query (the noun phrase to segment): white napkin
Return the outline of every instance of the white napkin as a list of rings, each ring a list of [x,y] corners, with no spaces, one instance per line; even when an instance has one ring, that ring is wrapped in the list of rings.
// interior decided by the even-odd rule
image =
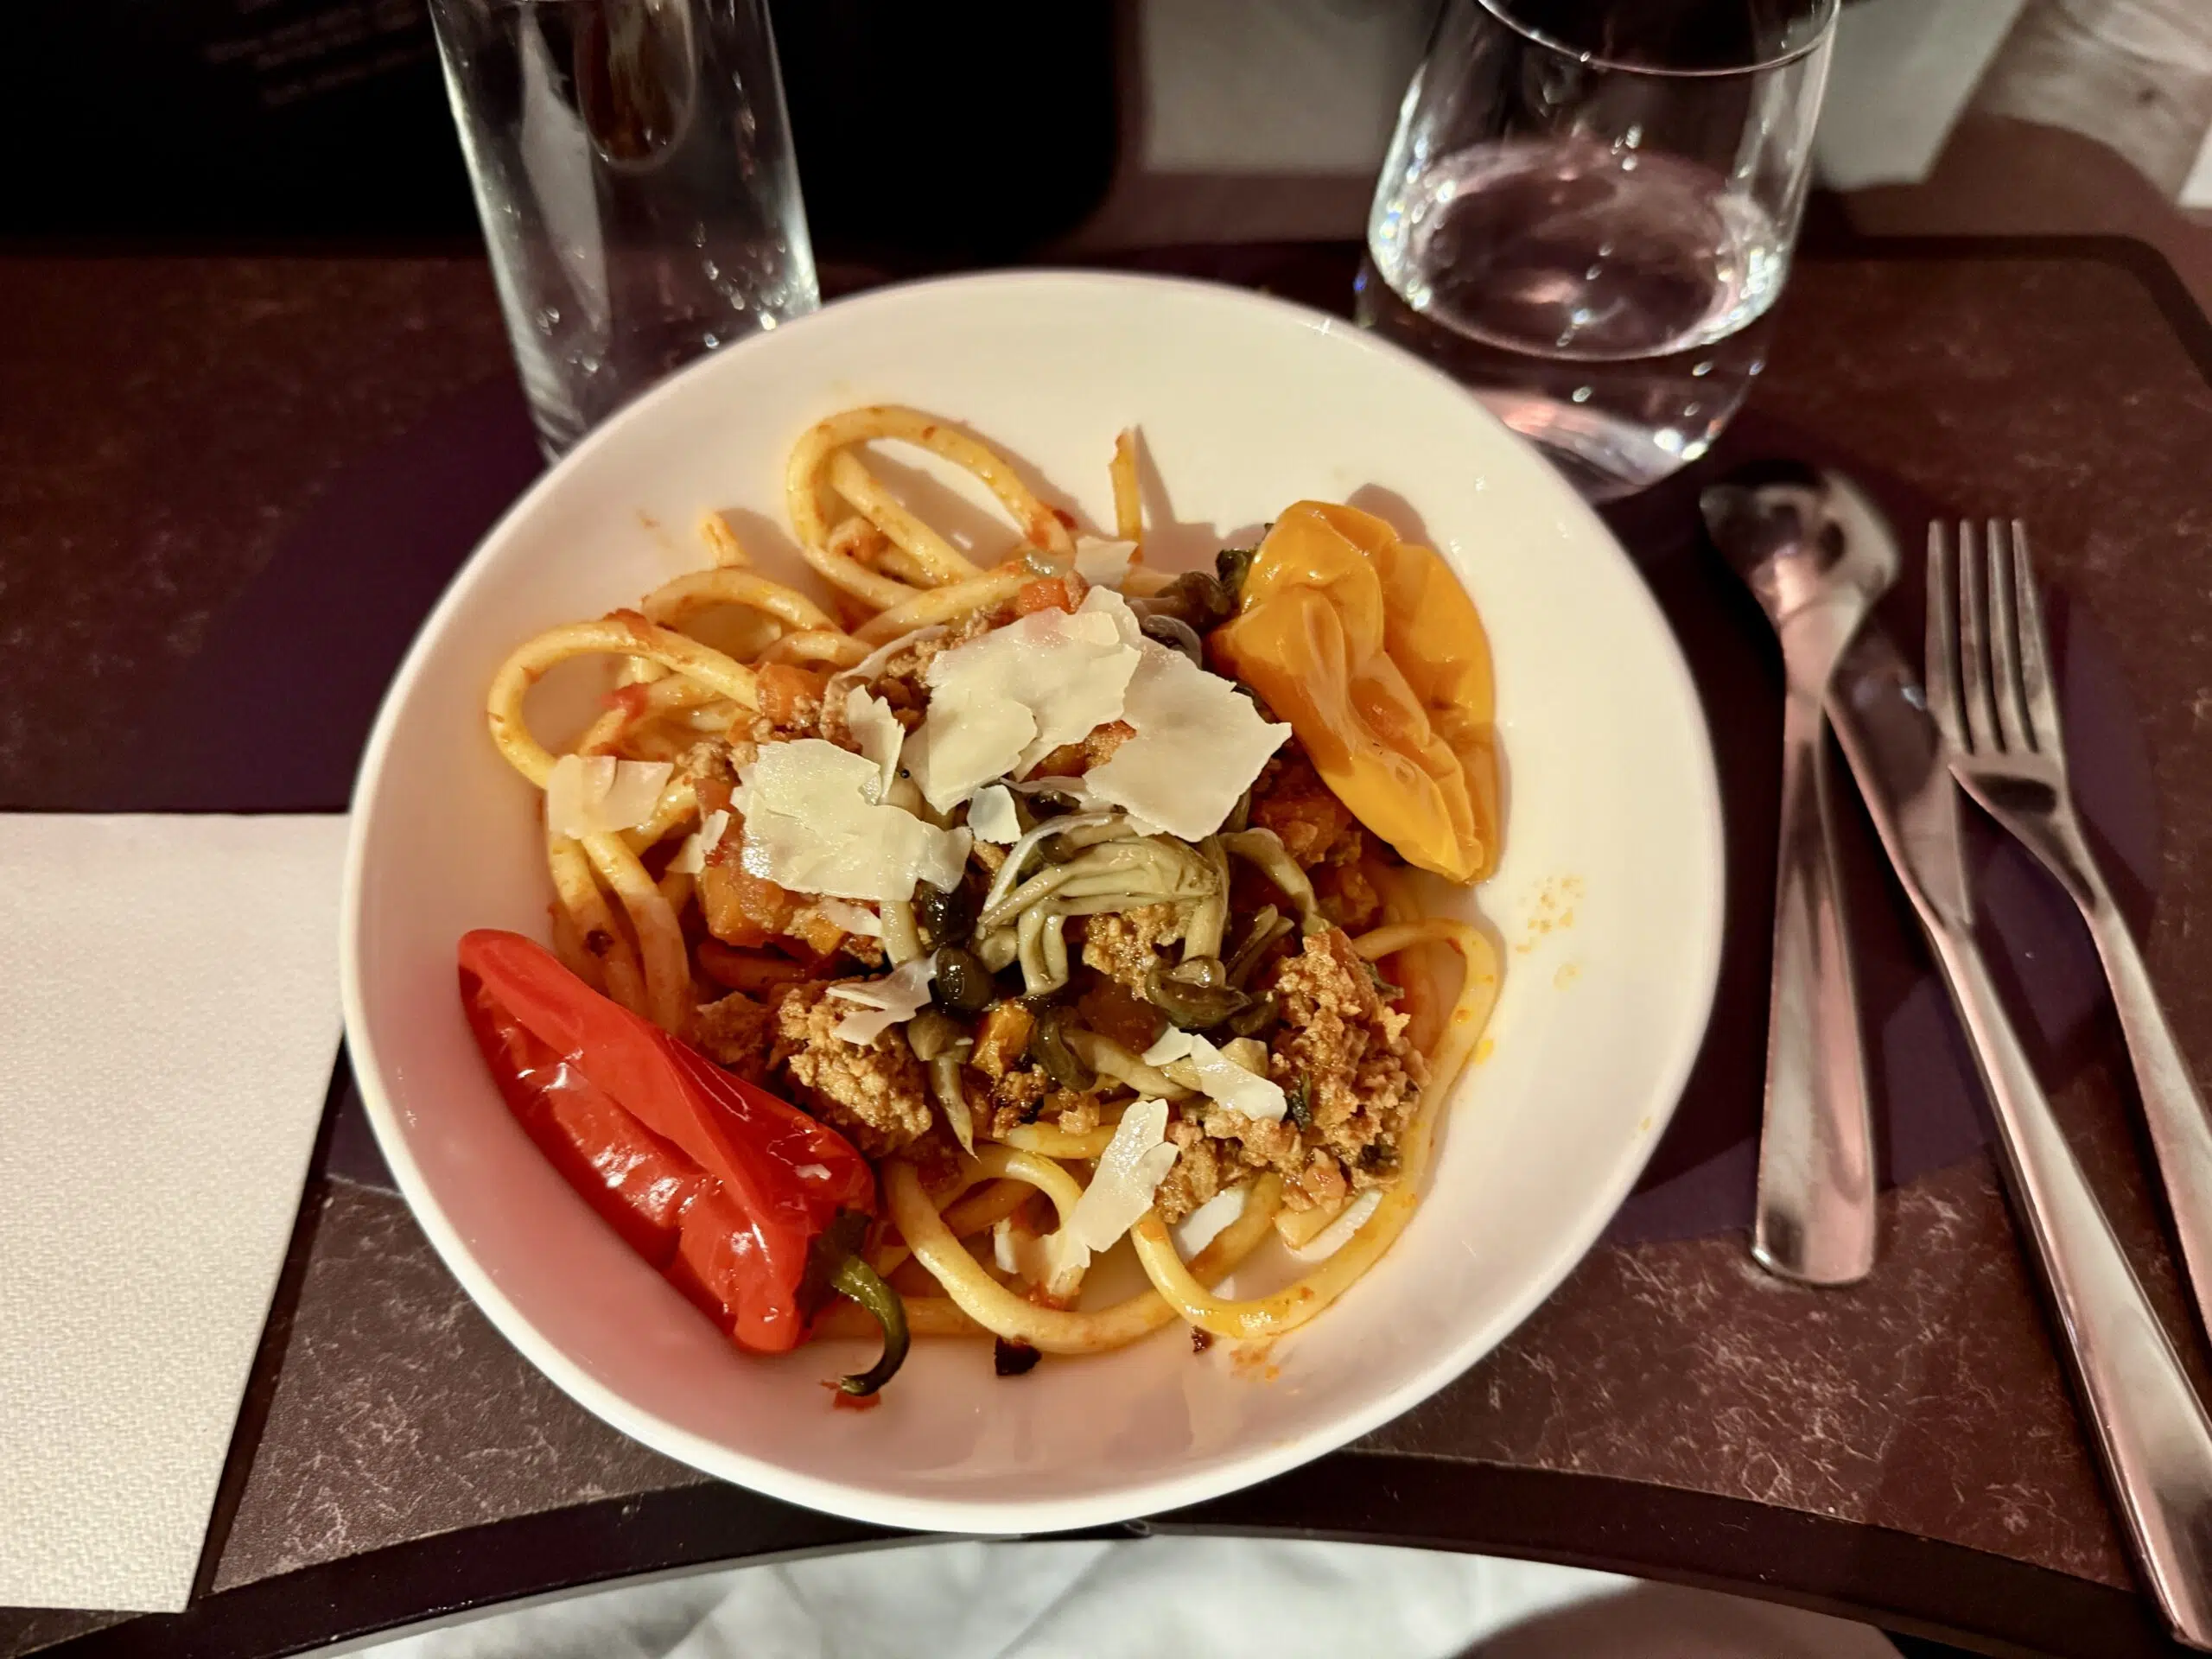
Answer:
[[[340,1033],[336,929],[345,821],[338,817],[111,817],[0,816],[0,1605],[171,1611],[185,1605],[237,1413],[292,1227]]]

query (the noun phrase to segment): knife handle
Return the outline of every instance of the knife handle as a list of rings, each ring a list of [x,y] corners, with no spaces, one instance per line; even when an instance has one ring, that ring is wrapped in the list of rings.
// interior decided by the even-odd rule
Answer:
[[[1752,1247],[1759,1263],[1783,1277],[1815,1285],[1846,1285],[1864,1278],[1873,1265],[1877,1225],[1872,1127],[1856,993],[1835,862],[1825,747],[1827,720],[1817,699],[1793,692],[1785,703],[1783,776],[1764,1101]]]
[[[2212,1424],[2056,1121],[1974,941],[1954,928],[1930,928],[1936,950],[1994,1108],[2004,1163],[2020,1218],[2048,1287],[2100,1455],[2151,1589],[2177,1634],[2192,1647],[2212,1648]]]
[[[2134,938],[2093,865],[2083,911],[2107,975],[2135,1076],[2145,1118],[2200,1319],[2212,1333],[2212,1124]]]

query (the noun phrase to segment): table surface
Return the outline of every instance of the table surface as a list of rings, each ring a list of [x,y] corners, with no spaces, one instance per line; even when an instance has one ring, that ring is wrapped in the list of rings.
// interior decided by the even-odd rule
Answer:
[[[1738,1235],[1599,1249],[1498,1351],[1423,1405],[1348,1449],[1260,1489],[1145,1523],[1152,1529],[1274,1530],[1544,1556],[1789,1599],[1988,1649],[2102,1656],[2169,1651],[2135,1587],[1986,1157],[1978,1155],[1884,1196],[1880,1266],[1859,1287],[1811,1293],[1757,1272]],[[0,257],[0,803],[61,810],[110,806],[112,773],[211,629],[347,467],[457,410],[504,409],[510,368],[485,267],[457,257]],[[495,1335],[437,1261],[397,1196],[352,1178],[342,1122],[325,1137],[233,1448],[192,1610],[176,1618],[0,1611],[0,1659],[51,1648],[73,1655],[271,1655],[464,1607],[629,1573],[877,1541],[889,1535],[707,1482],[587,1417]],[[2212,573],[2201,551],[2212,534],[2212,332],[2164,270],[2132,245],[2082,241],[1861,244],[1802,261],[1745,429],[1791,434],[1936,509],[2030,520],[2045,569],[2113,641],[2142,721],[2164,836],[2146,947],[2187,1049],[2212,1056]],[[2139,1163],[2120,1054],[2108,1027],[2045,1077],[2098,1189],[2178,1333],[2182,1306]],[[1343,308],[1349,252],[1326,248],[1216,251],[1143,262],[1260,284]],[[1721,575],[1663,534],[1645,568],[1678,618]],[[1686,511],[1680,491],[1635,510],[1654,520]],[[1770,722],[1764,709],[1713,709],[1717,721]]]

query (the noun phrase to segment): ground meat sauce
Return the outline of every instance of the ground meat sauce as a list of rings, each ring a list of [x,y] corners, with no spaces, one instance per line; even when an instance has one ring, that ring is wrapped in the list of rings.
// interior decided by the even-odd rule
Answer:
[[[1177,1103],[1166,1131],[1179,1156],[1155,1196],[1158,1211],[1172,1223],[1265,1171],[1281,1176],[1289,1209],[1332,1208],[1395,1175],[1399,1141],[1426,1072],[1423,1061],[1350,938],[1381,921],[1376,863],[1386,857],[1293,741],[1267,763],[1249,798],[1249,823],[1273,832],[1312,880],[1325,930],[1280,940],[1255,965],[1248,988],[1273,995],[1279,1017],[1266,1034],[1268,1076],[1294,1097],[1294,1109],[1280,1121],[1255,1120],[1193,1095]],[[733,957],[759,957],[739,990],[699,1007],[694,1040],[714,1058],[747,1077],[778,1085],[874,1157],[899,1153],[950,1173],[959,1151],[937,1113],[928,1074],[897,1026],[861,1046],[834,1035],[852,1004],[829,996],[823,969],[880,971],[886,961],[879,940],[840,933],[810,902],[748,875],[736,864],[733,832],[698,881],[706,928],[726,949],[717,978]],[[1077,977],[1057,998],[1082,1025],[1140,1054],[1165,1029],[1165,1018],[1142,995],[1148,974],[1179,960],[1186,911],[1162,903],[1070,919],[1065,927]],[[1099,1093],[1058,1087],[1025,1048],[1031,1019],[1012,1001],[989,1022],[959,1075],[978,1128],[996,1140],[1027,1124],[1083,1135],[1101,1124]],[[1006,619],[981,615],[902,646],[867,683],[912,729],[927,704],[927,671],[938,655]],[[826,696],[791,676],[776,719],[751,728],[756,741],[810,734],[856,749],[842,704],[843,684]],[[741,733],[733,745],[699,744],[683,767],[720,806],[753,747]],[[1235,861],[1229,951],[1260,906],[1289,901],[1249,863]],[[1111,726],[1046,757],[1039,772],[1076,776],[1110,755],[1128,731]],[[1003,861],[1004,849],[977,847],[989,870]]]

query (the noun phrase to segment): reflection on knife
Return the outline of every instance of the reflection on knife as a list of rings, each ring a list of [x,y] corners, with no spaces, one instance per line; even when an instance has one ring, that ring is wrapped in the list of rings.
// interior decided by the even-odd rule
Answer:
[[[1967,1035],[1993,1109],[2016,1211],[2050,1291],[2094,1440],[2150,1586],[2177,1636],[2193,1646],[2212,1649],[2212,1425],[2063,1135],[1999,996],[1974,938],[1955,786],[1944,747],[1912,671],[1884,633],[1866,627],[1839,667],[1828,702],[1829,716],[1884,844],[1920,919]]]

